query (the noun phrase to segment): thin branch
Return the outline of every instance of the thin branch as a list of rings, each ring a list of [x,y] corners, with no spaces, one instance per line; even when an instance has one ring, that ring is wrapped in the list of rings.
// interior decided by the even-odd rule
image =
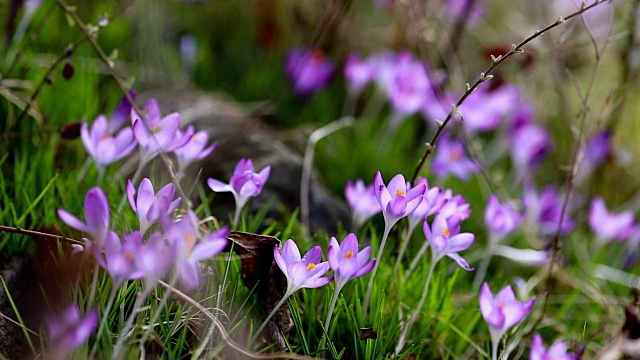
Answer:
[[[0,232],[5,232],[14,233],[36,237],[41,237],[53,239],[60,241],[66,242],[73,245],[83,245],[85,244],[81,241],[63,236],[46,233],[41,232],[37,231],[23,229],[19,227],[15,227],[0,225]]]
[[[484,82],[489,80],[494,76],[490,74],[507,59],[514,55],[524,52],[522,47],[552,29],[564,23],[565,21],[577,16],[607,0],[596,0],[593,4],[586,6],[575,12],[565,17],[560,17],[553,23],[540,30],[535,31],[532,35],[516,45],[514,44],[509,52],[503,56],[492,57],[492,63],[485,71],[481,73],[479,78],[471,85],[467,84],[465,92],[455,105],[453,105],[451,110],[443,122],[438,122],[438,128],[431,141],[427,144],[425,152],[415,168],[411,182],[415,184],[418,176],[428,156],[433,152],[437,141],[444,129],[457,113],[460,106],[477,87]]]

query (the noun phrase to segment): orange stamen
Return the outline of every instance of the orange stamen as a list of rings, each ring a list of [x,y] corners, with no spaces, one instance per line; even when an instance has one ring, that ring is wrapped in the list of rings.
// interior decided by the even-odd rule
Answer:
[[[316,264],[312,263],[310,263],[307,267],[307,271],[309,271],[315,268],[316,266]]]
[[[345,253],[345,258],[352,258],[354,255],[354,253],[350,251],[347,251],[346,255]]]

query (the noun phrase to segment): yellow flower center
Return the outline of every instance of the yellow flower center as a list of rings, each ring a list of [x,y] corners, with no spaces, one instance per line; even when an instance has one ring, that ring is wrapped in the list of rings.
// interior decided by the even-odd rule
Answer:
[[[354,255],[354,253],[350,251],[347,251],[346,255],[345,253],[345,258],[352,258]]]
[[[503,301],[499,301],[498,304],[498,305],[500,308],[504,308],[506,305]]]
[[[312,263],[310,263],[307,267],[307,271],[309,271],[315,268],[316,266],[316,264]]]
[[[396,189],[396,196],[406,196],[406,192],[403,191],[398,189],[397,191]]]
[[[130,263],[134,262],[133,261],[133,255],[130,251],[126,251],[124,255],[126,260]]]
[[[444,235],[448,237],[450,236],[450,232],[448,228],[446,228],[440,232],[440,235]]]
[[[106,133],[101,136],[101,140],[105,140],[109,138],[111,136],[107,133]]]
[[[461,150],[459,149],[454,149],[449,155],[449,160],[452,162],[456,162],[460,160],[462,158],[463,154]]]
[[[153,200],[156,201],[158,200],[157,196],[154,195]]]
[[[163,130],[163,128],[161,126],[157,125],[152,128],[152,133],[153,135],[157,134]]]

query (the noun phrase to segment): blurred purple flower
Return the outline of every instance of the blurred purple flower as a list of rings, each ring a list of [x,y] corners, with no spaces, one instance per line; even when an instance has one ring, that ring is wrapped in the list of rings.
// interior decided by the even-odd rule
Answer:
[[[514,293],[510,285],[506,286],[494,297],[486,281],[481,288],[479,296],[479,306],[483,317],[489,326],[492,341],[493,349],[492,353],[493,359],[497,359],[497,351],[499,342],[508,329],[521,322],[531,311],[535,302],[535,297],[525,303],[517,301]]]
[[[544,345],[540,334],[536,333],[533,337],[530,349],[529,360],[576,360],[576,356],[573,354],[567,351],[566,345],[563,341],[559,340],[553,343],[549,349],[547,350]]]
[[[451,217],[455,217],[458,222],[468,219],[471,215],[470,205],[462,195],[458,194],[454,196],[451,189],[447,189],[442,192],[443,193],[439,196],[446,201],[439,211],[439,213],[448,218]]]
[[[97,245],[99,249],[103,248],[109,230],[110,214],[109,204],[106,196],[102,190],[98,187],[93,187],[86,193],[84,201],[84,210],[86,223],[84,223],[76,217],[60,207],[56,212],[62,221],[72,228],[90,234],[93,242]]]
[[[166,185],[155,194],[153,185],[148,178],[144,178],[139,185],[135,200],[136,190],[131,180],[128,180],[126,188],[127,199],[132,208],[137,215],[140,223],[140,232],[143,234],[156,222],[163,216],[171,214],[180,204],[181,198],[174,200],[175,192],[172,182]]]
[[[172,152],[186,144],[190,139],[193,134],[193,128],[187,128],[186,132],[179,137],[178,132],[180,124],[180,114],[176,113],[172,113],[161,119],[160,111],[154,98],[145,105],[146,116],[143,120],[133,108],[131,114],[134,135],[140,146],[141,150],[141,164],[145,164],[156,156],[161,152]]]
[[[604,201],[601,197],[595,197],[592,201],[588,216],[589,225],[594,232],[598,241],[605,243],[613,241],[622,241],[628,239],[634,228],[635,216],[633,211],[624,211],[620,213],[615,213],[608,210]]]
[[[176,154],[178,167],[178,173],[182,174],[191,163],[201,160],[210,155],[214,151],[218,144],[217,140],[208,147],[206,147],[208,140],[208,133],[205,131],[200,131],[194,134],[193,126],[189,124],[185,135],[182,131],[178,130],[178,138],[181,138],[187,134],[191,133],[193,134],[185,145],[180,148],[176,149],[174,153]]]
[[[288,239],[279,251],[277,244],[274,248],[274,258],[277,264],[287,279],[287,289],[286,294],[291,294],[302,288],[316,288],[321,287],[329,283],[333,278],[333,276],[325,277],[321,277],[329,270],[330,266],[328,262],[322,262],[322,249],[318,246],[314,246],[302,259],[297,246],[293,240]]]
[[[128,280],[138,279],[144,276],[143,272],[137,269],[134,262],[135,256],[143,243],[142,236],[138,231],[124,236],[124,240],[122,243],[116,232],[110,231],[105,241],[104,252],[96,247],[92,247],[93,255],[99,265],[103,267],[111,276],[115,287],[117,287],[125,281]]]
[[[587,140],[583,150],[583,155],[579,163],[574,180],[576,184],[581,184],[612,154],[612,136],[610,130],[604,130],[595,133]]]
[[[392,78],[386,89],[391,105],[395,111],[403,117],[409,116],[421,109],[424,103],[428,100],[432,90],[430,86],[430,82],[423,64],[413,59],[411,53],[401,53],[397,55]]]
[[[486,11],[486,5],[483,1],[467,0],[447,0],[447,11],[449,16],[452,17],[452,21],[457,21],[458,18],[462,16],[466,16],[467,21],[466,23],[471,26],[476,25],[481,21]]]
[[[461,267],[465,270],[469,271],[473,270],[466,261],[457,253],[469,248],[474,241],[475,237],[472,233],[459,233],[460,229],[460,223],[453,218],[447,218],[441,214],[438,214],[433,221],[432,226],[429,226],[428,220],[424,220],[423,227],[424,234],[432,249],[432,254],[433,262],[436,263],[445,256],[452,258]]]
[[[326,87],[332,79],[335,66],[333,62],[327,59],[321,50],[300,47],[292,50],[287,54],[285,69],[285,73],[294,86],[294,93],[299,96],[305,96],[310,95]]]
[[[166,272],[174,265],[176,258],[177,242],[170,243],[168,247],[163,236],[160,232],[155,232],[139,247],[134,257],[134,265],[144,274],[144,278],[148,284],[154,284],[163,277]]]
[[[378,171],[375,176],[374,185],[375,195],[378,202],[381,206],[387,228],[390,229],[397,221],[413,212],[419,206],[422,201],[426,186],[425,184],[420,184],[413,188],[407,191],[406,183],[403,175],[399,174],[393,177],[389,183],[389,187],[385,186],[381,173]]]
[[[447,134],[443,134],[438,142],[437,150],[435,152],[435,156],[431,165],[432,171],[439,177],[447,177],[450,173],[464,181],[468,180],[471,174],[476,173],[480,171],[480,166],[467,157],[465,151],[463,144],[459,140],[450,138]]]
[[[524,106],[518,110],[519,114],[516,114],[516,119],[510,133],[510,151],[513,161],[521,174],[527,174],[546,159],[549,153],[553,151],[553,144],[546,130],[542,127],[528,120],[533,117],[531,108]]]
[[[334,276],[337,290],[342,288],[349,280],[363,276],[372,271],[375,265],[376,259],[370,260],[371,252],[371,247],[367,246],[361,251],[359,251],[359,245],[355,234],[351,233],[344,238],[343,242],[339,245],[335,237],[331,237],[327,256],[329,265],[334,272]]]
[[[199,284],[199,277],[198,262],[212,258],[223,250],[227,244],[228,227],[224,227],[212,233],[202,236],[199,232],[199,220],[193,211],[188,211],[181,220],[175,222],[167,217],[162,218],[163,229],[170,244],[175,244],[176,252],[176,270],[182,284],[191,289],[197,288]]]
[[[94,309],[90,310],[82,319],[77,305],[73,304],[66,308],[63,312],[47,319],[47,332],[52,349],[52,357],[61,359],[66,358],[77,348],[84,344],[95,330],[98,323],[98,312]]]
[[[353,224],[354,228],[358,228],[364,224],[370,217],[383,211],[377,201],[374,189],[374,185],[365,186],[363,179],[357,179],[354,185],[353,181],[348,181],[345,186],[345,196],[353,214]]]
[[[488,229],[491,235],[493,241],[497,242],[515,230],[521,223],[524,219],[524,215],[519,212],[513,202],[508,201],[501,204],[498,199],[497,196],[492,194],[489,198],[485,210],[485,225]]]
[[[533,187],[526,188],[524,192],[524,203],[529,221],[537,227],[543,235],[554,235],[558,232],[562,213],[564,197],[559,194],[552,186],[547,186],[542,189],[542,193],[539,195]],[[575,226],[575,222],[571,218],[568,211],[564,214],[559,234],[563,235],[572,231]]]
[[[133,151],[136,145],[131,127],[121,130],[114,138],[109,131],[107,120],[104,115],[100,115],[94,121],[90,129],[87,123],[83,123],[81,129],[81,137],[85,148],[96,164],[101,174],[108,165],[124,157]]]
[[[234,172],[228,185],[220,181],[212,178],[208,179],[207,183],[214,192],[232,192],[235,198],[236,206],[234,220],[234,224],[237,224],[241,210],[249,199],[249,198],[258,196],[261,192],[270,174],[271,167],[267,166],[258,173],[255,170],[251,159],[242,158],[235,167]]]
[[[351,94],[359,94],[374,78],[374,70],[375,70],[370,61],[363,59],[357,54],[354,53],[349,56],[344,67],[344,75],[347,82],[347,86]]]
[[[132,107],[126,96],[123,96],[117,105],[109,120],[108,128],[108,132],[113,135],[125,124],[130,115]],[[136,97],[136,90],[130,90],[129,94],[134,101]]]
[[[482,87],[472,92],[459,109],[462,114],[464,119],[462,123],[469,132],[476,132],[491,131],[500,125],[504,120],[509,118],[515,112],[519,105],[520,91],[516,86],[506,85],[493,90],[488,90]]]

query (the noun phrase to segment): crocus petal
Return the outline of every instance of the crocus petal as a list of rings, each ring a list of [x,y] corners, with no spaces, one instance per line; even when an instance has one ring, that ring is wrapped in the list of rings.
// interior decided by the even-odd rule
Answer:
[[[187,287],[187,288],[192,289],[197,288],[199,284],[199,274],[197,264],[197,262],[192,262],[188,260],[184,260],[179,263],[178,269],[179,267],[179,276],[181,283]]]
[[[515,295],[511,286],[512,285],[509,285],[504,288],[495,296],[494,301],[494,302],[499,303],[497,302],[508,303],[515,302],[516,300]]]
[[[372,271],[375,265],[376,261],[376,259],[372,259],[369,263],[361,267],[359,271],[352,277],[355,278],[361,277],[367,274]]]
[[[126,192],[127,198],[132,209],[137,213],[137,209],[134,197],[136,193],[136,190],[130,178],[127,182],[126,188]]]
[[[288,265],[294,262],[301,261],[301,256],[298,247],[292,239],[288,239],[285,243],[282,248],[282,256],[286,264]]]
[[[339,251],[339,246],[333,244],[334,240],[337,244],[337,240],[333,236],[330,241],[330,245],[328,249],[327,256],[328,261],[330,265],[331,269],[335,270],[339,268],[339,261],[337,255]]]
[[[493,305],[494,301],[493,295],[486,281],[481,287],[479,295],[479,306],[482,314],[485,319],[490,315],[493,309]]]
[[[459,254],[455,253],[449,253],[446,255],[454,260],[455,260],[458,265],[465,270],[470,271],[475,270],[471,267],[470,267],[466,260],[462,258]]]
[[[207,181],[208,186],[215,192],[228,192],[232,191],[232,187],[228,184],[226,184],[222,182],[212,178],[209,178]]]
[[[468,233],[463,233],[456,235],[449,238],[448,247],[448,251],[452,253],[456,253],[467,249],[471,246],[475,238],[474,234]]]
[[[505,324],[505,315],[502,310],[501,308],[493,308],[489,314],[487,315],[489,316],[484,316],[484,318],[488,325],[491,327],[499,329],[506,329]]]
[[[301,260],[303,264],[308,265],[311,263],[317,264],[322,262],[322,249],[318,246],[314,246],[309,250]]]
[[[71,228],[78,230],[82,232],[89,233],[86,225],[79,219],[65,210],[60,208],[56,211],[60,219]]]
[[[200,261],[204,260],[209,259],[221,252],[225,248],[227,244],[226,240],[221,239],[219,240],[214,240],[204,241],[199,243],[195,245],[191,253],[190,259],[194,261]]]
[[[274,259],[276,263],[285,276],[285,277],[289,278],[288,269],[287,270],[287,265],[282,257],[278,248],[278,245],[274,245]]]
[[[404,216],[407,208],[407,204],[406,199],[404,196],[393,197],[393,199],[387,203],[385,215],[389,215],[393,217],[400,217]]]
[[[98,313],[96,309],[93,309],[88,312],[80,323],[78,323],[73,332],[73,335],[65,345],[69,348],[74,349],[80,346],[86,342],[95,330],[98,323]]]
[[[389,194],[393,197],[402,196],[406,196],[407,194],[406,182],[402,174],[398,174],[391,179],[387,187]],[[422,191],[424,193],[424,186]]]

